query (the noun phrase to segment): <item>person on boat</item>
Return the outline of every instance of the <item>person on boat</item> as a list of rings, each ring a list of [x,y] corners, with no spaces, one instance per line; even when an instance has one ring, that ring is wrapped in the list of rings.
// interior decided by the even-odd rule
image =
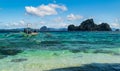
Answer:
[[[37,35],[38,33],[38,31],[36,29],[26,28],[24,29],[24,33],[33,35]]]
[[[32,29],[30,28],[25,28],[24,31],[24,33],[29,34],[33,33],[32,32]]]

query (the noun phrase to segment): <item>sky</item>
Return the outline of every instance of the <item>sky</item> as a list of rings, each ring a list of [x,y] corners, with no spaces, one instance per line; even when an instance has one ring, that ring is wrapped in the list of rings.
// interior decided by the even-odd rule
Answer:
[[[120,0],[0,0],[0,29],[4,29],[19,28],[25,28],[28,23],[30,27],[33,28],[39,28],[43,26],[51,27],[56,28],[67,28],[67,26],[71,24],[80,25],[81,22],[87,19],[93,18],[96,24],[98,24],[103,23],[101,22],[107,23],[113,28],[120,28]]]

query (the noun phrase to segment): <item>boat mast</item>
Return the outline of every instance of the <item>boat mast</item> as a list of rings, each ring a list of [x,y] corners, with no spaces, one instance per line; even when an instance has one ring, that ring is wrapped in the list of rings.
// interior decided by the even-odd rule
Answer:
[[[29,27],[27,22],[27,28],[26,29],[28,35],[28,29]]]

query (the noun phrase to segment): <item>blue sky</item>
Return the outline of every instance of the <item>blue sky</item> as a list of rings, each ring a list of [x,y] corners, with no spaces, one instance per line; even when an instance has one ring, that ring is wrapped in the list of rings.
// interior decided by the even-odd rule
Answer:
[[[78,25],[83,21],[87,19],[92,18],[94,19],[95,23],[99,24],[102,22],[107,22],[111,27],[116,28],[120,28],[120,8],[120,0],[0,0],[0,29],[7,28],[21,28],[26,27],[26,24],[30,24],[30,27],[35,28],[39,28],[44,25],[49,26],[47,27],[61,28],[66,27],[70,24],[73,24]]]

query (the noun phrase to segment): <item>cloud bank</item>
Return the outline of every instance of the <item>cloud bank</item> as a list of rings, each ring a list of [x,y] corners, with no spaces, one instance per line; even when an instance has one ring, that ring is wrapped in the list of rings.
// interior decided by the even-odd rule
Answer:
[[[37,7],[30,6],[26,6],[25,9],[28,14],[34,15],[42,17],[52,15],[57,15],[58,13],[57,9],[60,9],[62,11],[67,11],[67,7],[63,5],[51,4],[45,5],[43,4]]]
[[[83,18],[83,16],[71,14],[70,14],[68,15],[67,16],[67,20],[73,21],[74,20],[79,20]]]
[[[120,24],[118,23],[112,23],[109,25],[113,28],[120,28]]]

